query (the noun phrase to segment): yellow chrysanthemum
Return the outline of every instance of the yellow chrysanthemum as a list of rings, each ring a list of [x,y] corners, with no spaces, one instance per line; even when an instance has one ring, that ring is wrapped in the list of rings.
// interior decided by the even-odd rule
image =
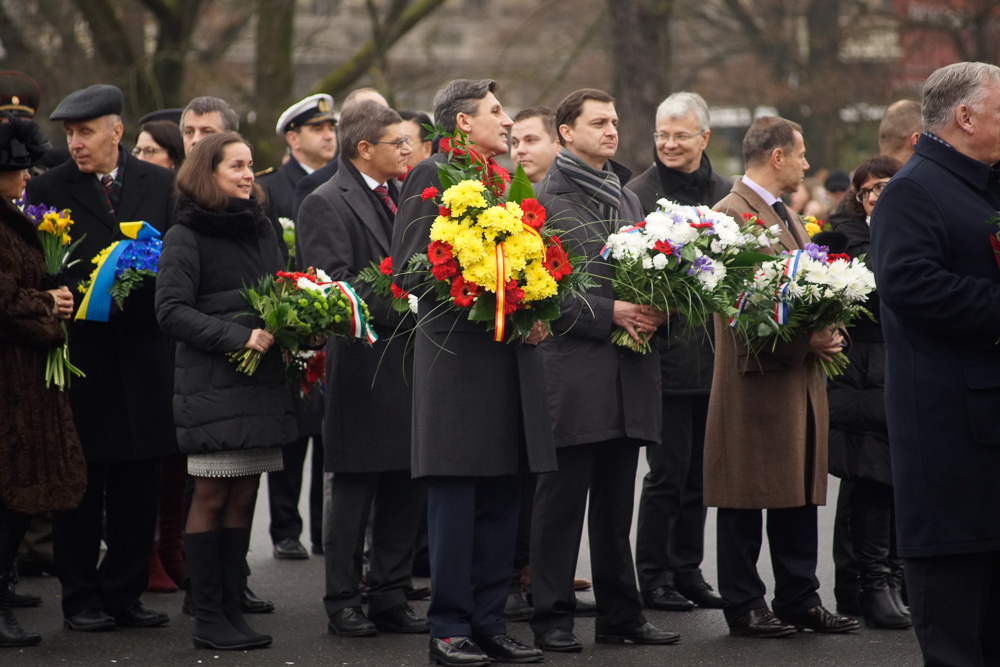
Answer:
[[[485,241],[481,231],[475,227],[466,227],[459,232],[452,243],[454,253],[462,267],[469,266],[491,256],[494,250],[494,244]]]
[[[451,210],[453,217],[459,217],[463,215],[467,208],[484,208],[488,205],[482,193],[485,187],[481,181],[475,180],[465,180],[448,188],[442,195],[442,204]]]
[[[430,240],[445,242],[454,245],[455,237],[462,231],[463,227],[459,222],[443,216],[438,216],[435,220],[431,227],[430,234]]]
[[[532,261],[524,270],[526,283],[522,288],[525,294],[524,301],[528,302],[542,300],[554,296],[557,292],[558,287],[551,275],[545,268],[541,260]]]
[[[494,206],[487,209],[478,215],[477,224],[490,232],[494,234],[517,234],[522,228],[520,217],[509,210],[498,206]]]
[[[495,292],[497,283],[496,276],[495,256],[491,253],[490,256],[486,257],[479,261],[463,267],[463,275],[466,279],[475,282],[482,288],[490,292]],[[508,272],[504,277],[504,283],[511,276]]]

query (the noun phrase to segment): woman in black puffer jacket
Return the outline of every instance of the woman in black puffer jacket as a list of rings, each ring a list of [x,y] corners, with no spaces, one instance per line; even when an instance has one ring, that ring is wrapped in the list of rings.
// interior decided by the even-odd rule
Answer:
[[[830,415],[829,472],[853,482],[849,503],[849,532],[859,575],[858,603],[869,627],[892,629],[910,628],[911,619],[901,595],[902,579],[901,563],[895,553],[894,528],[894,508],[890,456],[884,401],[884,375],[885,353],[881,324],[862,318],[850,329],[851,343],[847,351],[851,363],[841,376],[830,379],[828,389]],[[881,190],[902,165],[889,156],[878,156],[863,161],[854,171],[845,207],[852,217],[833,222],[833,232],[841,234],[848,241],[844,252],[855,258],[863,256],[871,269],[869,219]],[[865,305],[877,320],[879,314],[878,294],[874,291]]]
[[[283,268],[277,237],[257,198],[249,145],[235,132],[216,134],[197,143],[178,173],[175,221],[165,237],[157,276],[156,313],[163,330],[176,342],[174,414],[180,451],[188,455],[188,471],[196,481],[183,544],[197,618],[193,638],[196,648],[241,649],[268,646],[272,638],[254,632],[242,617],[239,604],[243,562],[249,545],[252,514],[261,472],[282,469],[282,445],[297,438],[295,417],[278,349],[270,349],[274,341],[242,296],[242,289]],[[246,348],[264,353],[259,368],[253,376],[242,375],[226,355]]]

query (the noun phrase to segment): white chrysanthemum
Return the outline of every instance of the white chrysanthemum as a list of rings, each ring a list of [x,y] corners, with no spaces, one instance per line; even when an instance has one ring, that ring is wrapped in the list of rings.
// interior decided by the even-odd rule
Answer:
[[[294,230],[294,222],[290,218],[284,217],[279,217],[278,220],[281,227],[283,231]]]
[[[325,283],[333,282],[330,276],[326,272],[321,269],[315,269],[316,277],[317,275],[318,282]]]
[[[308,279],[303,277],[299,277],[296,283],[297,288],[301,290],[302,289],[308,290],[316,292],[323,292],[324,288]]]
[[[646,270],[652,269],[654,265],[652,258],[648,256],[644,256],[642,259],[642,268]]]
[[[417,314],[418,308],[418,296],[411,293],[407,295],[408,302],[408,306],[410,310],[413,314]]]
[[[664,269],[668,265],[668,260],[667,256],[662,253],[657,253],[652,259],[652,264],[654,269],[660,270]]]

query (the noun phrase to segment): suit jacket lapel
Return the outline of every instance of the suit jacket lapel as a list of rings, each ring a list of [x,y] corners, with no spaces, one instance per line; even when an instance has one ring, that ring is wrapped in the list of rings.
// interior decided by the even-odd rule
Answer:
[[[68,187],[71,197],[92,215],[94,219],[99,221],[113,231],[117,226],[116,220],[112,217],[100,192],[100,186],[95,175],[81,172],[74,168],[70,173]]]
[[[128,222],[133,221],[132,217],[141,205],[145,198],[147,190],[144,174],[138,173],[137,160],[133,163],[131,157],[129,157],[121,192],[119,204],[116,216],[119,221]]]
[[[337,176],[345,201],[359,219],[363,222],[378,244],[380,248],[386,255],[390,254],[391,239],[387,230],[387,221],[382,212],[375,207],[374,203],[362,184],[358,182],[348,170],[338,170]]]
[[[803,235],[805,233],[804,228],[795,213],[788,208],[789,223],[787,227],[774,210],[753,190],[747,186],[741,181],[737,180],[732,191],[742,197],[755,215],[769,227],[775,225],[779,227],[779,242],[783,249],[789,251],[801,248],[800,240],[795,233],[796,228],[800,229]],[[741,220],[736,221],[742,225]]]

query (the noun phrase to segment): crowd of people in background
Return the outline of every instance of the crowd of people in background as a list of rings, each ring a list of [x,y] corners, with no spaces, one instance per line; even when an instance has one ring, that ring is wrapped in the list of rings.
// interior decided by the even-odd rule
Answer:
[[[589,87],[509,117],[495,80],[452,80],[434,96],[432,113],[391,109],[378,90],[358,88],[336,109],[331,95],[310,95],[281,113],[274,130],[288,148],[283,164],[262,171],[229,103],[213,96],[143,116],[131,151],[125,147],[122,90],[102,83],[70,93],[48,115],[62,124],[69,153],[52,147],[32,120],[41,103],[37,85],[21,73],[0,73],[0,379],[7,390],[0,403],[0,647],[34,646],[42,637],[21,628],[12,610],[42,602],[16,589],[18,570],[45,569],[59,576],[64,627],[79,633],[169,624],[169,615],[144,605],[143,592],[184,590],[196,648],[243,650],[269,646],[274,639],[253,629],[244,616],[275,609],[248,587],[247,556],[260,478],[266,472],[274,558],[325,558],[327,631],[346,638],[395,633],[429,634],[430,663],[457,666],[542,662],[545,652],[580,652],[586,644],[574,631],[574,616],[595,616],[595,644],[675,645],[681,635],[650,624],[643,610],[721,609],[731,634],[751,638],[914,628],[927,665],[1000,665],[991,621],[1000,618],[1000,449],[993,415],[1000,404],[1000,270],[993,217],[1000,209],[1000,67],[959,62],[934,72],[919,101],[901,100],[887,107],[872,154],[851,170],[811,168],[801,126],[774,115],[755,119],[743,139],[744,173],[731,179],[715,171],[706,151],[712,134],[707,100],[691,92],[673,92],[654,110],[653,163],[636,176],[615,160],[619,138],[636,120],[618,117],[613,96]],[[772,255],[818,243],[869,264],[879,287],[866,304],[874,317],[847,329],[829,326],[750,356],[723,319],[693,327],[681,316],[616,298],[600,250],[606,234],[642,220],[663,199],[756,219],[780,231]],[[400,268],[423,252],[438,209],[426,190],[443,191],[440,168],[468,160],[499,185],[512,180],[495,159],[508,153],[532,184],[568,251],[587,259],[594,285],[562,300],[559,317],[512,344],[501,344],[459,312],[434,310],[427,286]],[[352,286],[366,303],[377,340],[368,349],[336,339],[314,343],[325,350],[326,391],[302,395],[287,385],[275,341],[241,296],[243,286],[293,266],[315,268]],[[122,235],[118,223],[142,220],[164,236],[157,277],[103,322],[72,320],[93,257]],[[15,202],[71,210],[77,263],[46,277],[36,230]],[[841,478],[834,532],[835,602],[829,610],[819,597],[817,507],[826,504],[828,471]],[[358,275],[391,257],[395,286],[417,297],[414,311],[402,313]],[[87,371],[64,391],[43,381],[47,350],[68,340],[72,362]],[[718,592],[701,572],[707,507],[717,507]],[[634,353],[610,342],[615,326],[656,341],[651,354]],[[650,465],[642,484],[634,559],[630,535],[639,455]],[[766,530],[775,579],[771,600],[756,567]],[[843,375],[827,379],[815,362],[844,350],[852,362]],[[586,516],[593,583],[574,577]],[[259,371],[247,377],[226,356],[244,349],[262,355]],[[514,621],[528,621],[529,642],[508,631]],[[296,509],[308,480],[308,524]],[[430,597],[425,618],[409,603]],[[595,603],[575,595],[592,584]]]

